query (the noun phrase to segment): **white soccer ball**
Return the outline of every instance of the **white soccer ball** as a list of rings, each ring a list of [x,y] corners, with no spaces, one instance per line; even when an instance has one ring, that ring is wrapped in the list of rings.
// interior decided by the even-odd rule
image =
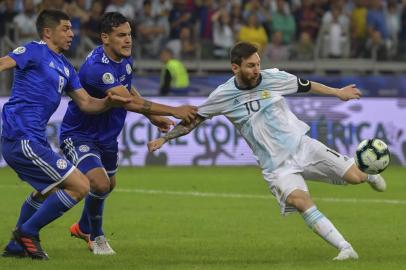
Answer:
[[[358,145],[355,156],[355,161],[358,167],[364,172],[368,174],[378,174],[383,171],[387,168],[390,162],[390,153],[388,147],[382,140],[374,138],[375,139],[370,139],[364,140]]]

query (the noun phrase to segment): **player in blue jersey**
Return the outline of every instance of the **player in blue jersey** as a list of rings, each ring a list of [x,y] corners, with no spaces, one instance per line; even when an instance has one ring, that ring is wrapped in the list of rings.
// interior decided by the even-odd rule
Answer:
[[[1,139],[3,156],[8,165],[15,171],[22,180],[30,184],[35,190],[26,200],[23,204],[13,237],[4,250],[3,256],[28,256],[34,259],[48,259],[47,255],[40,245],[39,232],[43,227],[59,217],[79,202],[89,192],[89,181],[69,160],[52,151],[46,137],[46,126],[51,116],[59,105],[63,90],[78,105],[80,109],[88,113],[100,113],[109,109],[114,105],[124,104],[131,100],[116,96],[100,99],[94,98],[88,95],[81,85],[75,70],[62,53],[70,47],[73,35],[69,16],[58,10],[44,10],[39,14],[36,23],[38,33],[41,38],[40,42],[31,42],[10,52],[7,56],[0,58],[0,71],[15,68],[14,82],[10,99],[4,106],[2,112],[2,132]]]
[[[102,226],[104,203],[106,198],[115,186],[118,161],[118,147],[117,138],[124,125],[127,110],[144,114],[149,118],[151,122],[164,130],[168,129],[174,122],[158,115],[170,115],[188,121],[194,118],[196,109],[191,106],[172,107],[147,101],[140,97],[131,82],[133,61],[131,57],[132,39],[129,21],[119,13],[113,12],[104,14],[101,20],[101,33],[102,45],[94,49],[85,60],[78,73],[81,84],[93,97],[101,98],[110,93],[124,97],[133,97],[133,102],[125,105],[124,108],[117,108],[98,115],[89,115],[83,114],[74,102],[70,102],[61,126],[60,143],[66,157],[83,173],[90,179],[90,194],[86,197],[82,215],[78,223],[73,224],[70,229],[71,235],[84,239],[93,253],[99,255],[110,255],[115,253],[107,241]],[[137,105],[142,103],[144,107]]]
[[[317,209],[310,196],[305,179],[314,179],[333,184],[343,185],[348,183],[355,184],[367,182],[377,191],[385,191],[387,182],[379,175],[368,175],[359,170],[353,160],[334,151],[318,141],[310,138],[306,134],[310,127],[298,119],[289,109],[283,95],[301,92],[307,92],[335,96],[344,101],[360,98],[361,93],[353,84],[340,89],[332,88],[318,83],[300,79],[291,74],[274,69],[260,70],[260,59],[255,46],[249,43],[242,42],[235,45],[231,51],[231,66],[234,76],[211,93],[207,100],[198,108],[198,116],[192,124],[181,124],[177,126],[163,137],[148,143],[149,150],[153,152],[169,140],[186,134],[206,119],[218,115],[225,115],[235,126],[251,148],[258,161],[270,190],[279,203],[282,214],[299,211],[308,226],[316,233],[339,250],[339,254],[333,259],[338,260],[357,259],[358,255],[352,247],[330,221]]]

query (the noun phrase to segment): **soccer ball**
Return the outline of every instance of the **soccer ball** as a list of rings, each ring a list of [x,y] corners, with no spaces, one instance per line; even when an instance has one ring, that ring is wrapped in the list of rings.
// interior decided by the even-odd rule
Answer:
[[[390,162],[390,153],[388,147],[382,140],[374,138],[375,139],[370,139],[364,140],[358,145],[355,156],[355,161],[360,170],[368,174],[378,174],[383,171],[387,168]]]

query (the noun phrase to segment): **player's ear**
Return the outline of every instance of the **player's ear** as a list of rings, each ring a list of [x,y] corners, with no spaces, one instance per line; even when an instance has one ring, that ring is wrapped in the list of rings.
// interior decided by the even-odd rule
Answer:
[[[109,43],[109,35],[106,33],[101,33],[101,37],[102,43],[108,45]]]
[[[44,27],[43,30],[41,39],[50,39],[50,37],[52,33],[52,29],[48,27]]]
[[[239,72],[240,66],[234,63],[232,63],[231,68],[232,72],[235,74]]]

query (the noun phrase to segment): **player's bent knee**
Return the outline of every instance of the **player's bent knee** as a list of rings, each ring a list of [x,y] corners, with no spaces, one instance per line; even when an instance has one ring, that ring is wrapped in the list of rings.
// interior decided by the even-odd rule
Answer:
[[[287,198],[287,203],[295,207],[299,212],[303,212],[313,206],[314,204],[310,197],[310,195],[306,192],[302,190],[295,190],[289,194]]]
[[[116,178],[115,176],[111,176],[110,179],[110,192],[115,188],[116,184]]]
[[[79,170],[75,169],[67,178],[64,182],[63,185],[64,188],[67,193],[72,196],[75,200],[79,201],[83,198],[88,194],[90,190],[90,186],[88,178],[79,171]]]
[[[92,192],[102,193],[106,193],[110,191],[110,181],[105,172],[104,169],[100,168],[95,168],[87,173],[86,175],[89,179],[90,183],[90,188]]]

